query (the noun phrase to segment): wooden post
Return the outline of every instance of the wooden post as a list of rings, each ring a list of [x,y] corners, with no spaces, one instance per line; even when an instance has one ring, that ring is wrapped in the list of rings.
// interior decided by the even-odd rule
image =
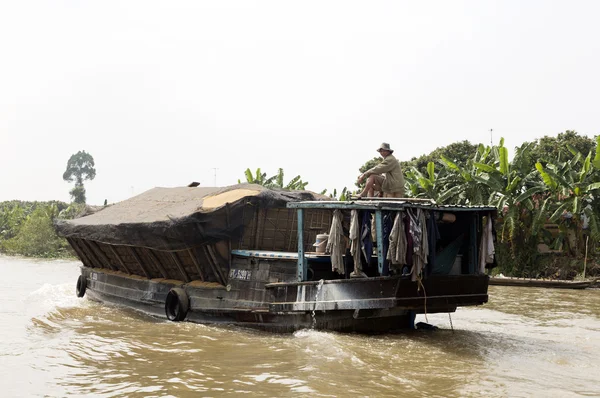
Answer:
[[[152,278],[151,277],[151,275],[143,264],[142,260],[141,259],[135,250],[135,248],[130,246],[128,246],[129,250],[132,255],[136,260],[138,264],[148,279]]]
[[[191,280],[187,274],[176,253],[174,252],[169,252],[170,255],[180,272],[183,277],[184,282],[188,283]]]
[[[112,245],[109,245],[110,248],[113,254],[117,259],[121,265],[125,270],[128,274],[131,274],[130,270],[128,268],[125,264]]]
[[[99,253],[102,261],[107,264],[110,269],[115,271],[118,270],[117,267],[113,266],[108,258],[105,254],[100,247],[97,242],[93,241],[88,241],[88,244],[93,248],[95,248],[97,253]]]
[[[90,260],[85,253],[78,245],[75,239],[76,238],[67,238],[68,243],[70,244],[73,249],[80,257],[84,266],[94,268],[94,265]]]
[[[383,254],[383,219],[381,210],[376,210],[375,215],[375,219],[376,223],[375,223],[377,243],[378,270],[380,276],[383,276],[383,268],[385,260]]]
[[[305,281],[307,278],[307,262],[305,257],[304,246],[304,235],[303,237],[304,229],[304,210],[298,207],[297,212],[297,225],[298,227],[297,232],[298,252],[297,273],[299,282]]]
[[[187,250],[188,254],[191,258],[197,270],[202,281],[204,281],[205,280],[200,264],[199,264],[197,259],[193,250],[188,248]]]
[[[478,252],[477,229],[477,225],[479,218],[479,213],[472,213],[469,232],[469,253],[468,274],[474,274],[478,268]]]
[[[262,247],[262,234],[264,226],[264,222],[266,217],[266,210],[261,208],[258,208],[256,214],[256,221],[255,238],[254,245],[255,249],[263,248]]]
[[[585,253],[584,262],[583,275],[582,275],[584,280],[585,279],[586,273],[587,262],[588,250],[588,245],[589,235],[587,235],[586,238]]]
[[[226,285],[227,279],[225,275],[223,275],[218,258],[217,260],[216,249],[212,246],[214,245],[206,245],[207,250],[214,264],[216,270],[223,285]]]
[[[92,260],[92,263],[95,263],[97,268],[105,268],[102,263],[97,257],[91,245],[87,240],[83,239],[81,241],[82,246],[86,248],[87,249],[87,253],[86,253],[89,259]]]
[[[211,270],[213,275],[214,275],[216,280],[220,283],[221,283],[220,276],[215,267],[208,252],[206,245],[203,245],[202,248],[206,261],[209,266]],[[207,279],[208,281],[208,276]]]
[[[156,256],[152,250],[153,249],[146,248],[147,252],[149,256],[154,263],[157,269],[158,269],[165,279],[169,279],[169,276],[165,269],[160,262],[160,261]]]
[[[231,268],[232,262],[232,257],[231,250],[232,252],[231,233],[232,233],[231,228],[231,222],[230,207],[229,203],[226,203],[225,206],[226,213],[227,233],[229,237],[228,240],[228,273]]]

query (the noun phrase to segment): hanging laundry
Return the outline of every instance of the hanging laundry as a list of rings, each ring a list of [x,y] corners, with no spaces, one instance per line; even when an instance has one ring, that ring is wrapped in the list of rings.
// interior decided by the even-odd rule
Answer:
[[[329,233],[329,237],[326,249],[326,252],[331,254],[332,271],[342,274],[345,274],[343,258],[346,246],[343,233],[342,220],[342,215],[341,210],[337,209],[333,213],[332,225]]]
[[[367,275],[363,272],[362,268],[362,264],[361,255],[362,251],[361,234],[360,235],[361,227],[359,217],[358,210],[355,209],[351,211],[351,221],[350,225],[349,238],[351,242],[350,254],[353,258],[354,267],[353,271],[350,275],[350,277],[367,277]]]
[[[407,243],[406,248],[406,267],[403,267],[403,275],[410,273],[410,269],[412,268],[413,262],[414,244],[412,236],[410,232],[411,226],[411,218],[405,213],[403,222],[404,224],[404,232],[406,239]]]
[[[371,230],[371,213],[368,211],[361,211],[361,248],[367,267],[369,267],[373,251],[373,244]]]
[[[397,211],[389,238],[389,250],[387,254],[387,258],[390,262],[393,268],[402,268],[406,263],[407,240],[404,227],[403,218],[403,211]]]
[[[394,217],[394,212],[383,212],[382,221],[382,242],[376,242],[379,246],[381,244],[382,253],[384,261],[382,269],[381,276],[385,276],[389,275],[390,262],[387,258],[387,254],[389,250],[390,242],[390,235],[393,227]]]
[[[418,208],[416,209],[408,209],[407,213],[410,218],[410,233],[413,240],[413,266],[411,270],[411,280],[415,281],[423,275],[423,271],[428,261],[429,248],[425,216],[423,210]]]
[[[494,263],[495,251],[493,235],[493,224],[492,217],[489,216],[485,217],[483,230],[481,235],[481,239],[479,251],[479,273],[485,273],[486,264],[490,264]]]

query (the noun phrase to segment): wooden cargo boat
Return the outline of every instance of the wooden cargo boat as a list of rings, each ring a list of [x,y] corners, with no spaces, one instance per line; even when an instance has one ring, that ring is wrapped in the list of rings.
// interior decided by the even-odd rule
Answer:
[[[570,281],[572,280],[559,280],[543,279],[525,278],[503,277],[491,277],[489,284],[492,285],[508,286],[527,287],[555,288],[566,289],[585,289],[591,287],[596,283],[596,279],[588,280]]]
[[[308,192],[270,190],[256,185],[242,184],[226,188],[157,188],[79,219],[57,222],[56,229],[65,237],[83,263],[77,285],[77,295],[95,300],[124,304],[170,320],[217,324],[232,324],[278,332],[287,332],[307,328],[347,331],[374,332],[413,327],[415,313],[455,312],[457,307],[479,305],[487,302],[488,277],[478,259],[484,220],[495,216],[495,207],[437,206],[431,203],[402,200],[363,200],[339,202]],[[429,233],[430,249],[419,271],[416,257],[417,237],[410,229],[409,218],[417,215],[428,224],[420,227]],[[411,255],[388,258],[390,228],[396,216],[400,216],[398,228],[413,245],[405,251]],[[338,221],[340,237],[337,247],[331,236],[332,249],[341,255],[332,260],[332,255],[315,252],[314,241]],[[361,215],[361,239],[354,239],[354,258],[347,249],[349,227]],[[375,241],[383,243],[367,248],[372,217]]]

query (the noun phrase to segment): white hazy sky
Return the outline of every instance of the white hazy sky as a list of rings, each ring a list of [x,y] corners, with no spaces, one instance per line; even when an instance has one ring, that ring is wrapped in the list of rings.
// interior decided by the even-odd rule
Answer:
[[[406,160],[459,140],[489,143],[489,130],[494,129],[494,141],[504,135],[508,146],[571,129],[591,137],[600,133],[600,1],[592,1],[162,1],[6,1],[0,1],[0,200],[69,200],[70,185],[61,179],[69,156],[82,149],[92,154],[96,163],[97,179],[86,183],[88,203],[116,202],[156,186],[181,186],[195,180],[212,187],[216,168],[218,185],[235,184],[247,167],[274,174],[282,166],[288,179],[299,173],[314,191],[353,186],[360,164],[377,155],[375,150],[383,140],[391,143],[399,160]]]

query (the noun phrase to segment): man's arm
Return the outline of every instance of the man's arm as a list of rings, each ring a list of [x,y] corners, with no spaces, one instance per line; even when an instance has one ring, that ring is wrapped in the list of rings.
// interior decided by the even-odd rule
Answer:
[[[394,167],[394,161],[397,161],[396,160],[388,156],[379,164],[368,170],[364,173],[362,174],[366,177],[370,177],[368,176],[375,174],[380,174],[385,173],[392,170]]]

